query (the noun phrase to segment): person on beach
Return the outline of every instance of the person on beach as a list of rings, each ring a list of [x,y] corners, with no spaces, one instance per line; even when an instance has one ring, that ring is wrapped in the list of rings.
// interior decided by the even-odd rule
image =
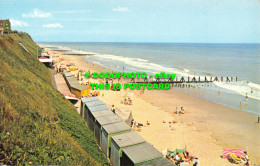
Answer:
[[[134,124],[134,119],[132,119],[131,122],[131,128]]]
[[[135,128],[136,120],[135,122],[133,118],[132,130],[135,130]]]
[[[200,162],[198,158],[194,158],[196,159],[192,158],[191,160],[193,164],[192,166],[200,166]]]
[[[176,108],[176,114],[178,114],[178,111],[179,113],[177,106]]]
[[[243,161],[241,162],[245,165],[243,166],[249,166],[249,157],[246,151],[244,151],[244,156],[241,161]]]
[[[251,93],[253,93],[253,88],[251,88]]]
[[[112,105],[112,107],[111,111],[115,114],[115,110],[116,110],[114,105]]]
[[[180,160],[179,153],[177,152],[174,158],[175,161],[179,161]]]
[[[248,95],[247,92],[245,98],[248,99]]]
[[[184,107],[181,107],[181,109],[180,113],[183,114],[184,114]]]

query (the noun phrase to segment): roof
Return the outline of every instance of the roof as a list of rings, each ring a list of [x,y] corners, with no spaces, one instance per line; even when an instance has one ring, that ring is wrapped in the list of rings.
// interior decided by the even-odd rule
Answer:
[[[106,110],[110,110],[108,106],[100,100],[97,100],[88,102],[85,103],[88,108],[91,112],[100,111]]]
[[[98,106],[88,106],[88,108],[90,112],[94,112],[99,111],[108,110],[108,107],[105,105],[100,105]]]
[[[160,165],[167,166],[176,166],[174,163],[169,160],[165,158],[164,158],[150,162],[146,164],[140,165],[143,166],[156,166]]]
[[[90,88],[85,86],[78,83],[72,83],[74,84],[70,84],[71,88],[73,88],[79,90],[90,89]]]
[[[70,76],[66,77],[66,79],[67,80],[69,84],[76,83],[78,83],[77,78],[76,78],[73,76]]]
[[[143,143],[133,146],[127,147],[122,149],[125,154],[129,157],[134,164],[136,164],[144,162],[155,159],[162,157],[164,156],[151,145],[152,144],[147,143]]]
[[[108,134],[112,134],[121,132],[129,130],[131,130],[131,129],[125,122],[121,121],[121,122],[116,123],[103,126],[103,128]]]
[[[111,115],[115,115],[114,114],[111,110],[105,110],[101,111],[98,111],[92,112],[92,114],[95,118],[107,116]]]
[[[66,79],[70,87],[78,90],[88,89],[90,88],[80,84],[79,83],[77,80],[78,79],[72,76],[67,76]]]
[[[85,103],[87,107],[96,106],[105,104],[101,101],[99,100],[95,100],[93,101],[86,101]]]
[[[137,144],[146,142],[146,140],[137,133],[133,131],[131,132],[130,132],[118,135],[112,136],[112,138],[117,145],[121,148],[126,147],[128,146]]]
[[[73,76],[75,75],[71,72],[64,72],[65,77]]]
[[[87,102],[99,100],[97,97],[84,97],[86,98],[81,98],[82,102]]]
[[[101,126],[114,123],[121,122],[123,121],[117,116],[115,115],[109,115],[111,116],[97,117],[96,119]]]

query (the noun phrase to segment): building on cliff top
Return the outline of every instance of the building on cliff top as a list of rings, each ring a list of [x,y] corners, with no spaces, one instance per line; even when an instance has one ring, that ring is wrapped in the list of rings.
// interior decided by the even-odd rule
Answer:
[[[10,19],[1,20],[0,18],[0,34],[7,34],[11,32],[11,24],[9,20]]]

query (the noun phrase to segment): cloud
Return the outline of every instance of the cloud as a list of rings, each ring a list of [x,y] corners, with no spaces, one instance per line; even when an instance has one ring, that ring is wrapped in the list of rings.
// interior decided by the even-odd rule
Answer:
[[[83,21],[98,22],[111,22],[122,21],[120,19],[106,18],[76,18],[74,19],[72,20],[74,21]],[[63,18],[59,20],[67,21],[71,21],[72,19],[68,18]]]
[[[33,11],[26,14],[24,13],[23,12],[22,17],[29,18],[43,18],[50,17],[52,14],[48,12],[44,12],[39,10],[40,9],[35,8],[37,9],[33,9]]]
[[[118,12],[130,12],[132,10],[130,10],[126,7],[116,7],[118,8],[114,8],[113,11]]]
[[[91,12],[91,10],[67,10],[65,11],[54,11],[50,13],[54,13],[65,14],[78,13],[84,13]]]
[[[63,28],[63,26],[59,23],[55,23],[53,24],[43,24],[42,27],[47,28]]]
[[[21,27],[28,26],[30,25],[26,22],[21,21],[12,19],[10,19],[11,25],[12,26],[16,26]]]

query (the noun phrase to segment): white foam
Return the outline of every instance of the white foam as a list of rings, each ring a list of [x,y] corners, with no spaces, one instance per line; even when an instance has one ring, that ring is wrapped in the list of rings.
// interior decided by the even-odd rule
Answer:
[[[72,49],[70,51],[74,53],[75,54],[98,54],[93,52],[88,52],[80,50],[76,50]]]
[[[137,57],[137,61],[143,62],[147,62],[149,61],[144,59],[138,58]]]
[[[100,63],[96,61],[92,63],[99,64],[100,64]]]
[[[260,100],[260,85],[253,83],[247,83],[247,81],[230,82],[221,82],[215,81],[214,84],[219,87],[229,90],[234,93],[241,94],[239,95],[245,96],[247,93],[248,97],[253,98],[259,100]],[[251,88],[253,87],[249,85],[254,85],[253,93],[251,93]]]
[[[145,69],[151,72],[155,72],[159,73],[162,72],[178,74],[182,76],[190,76],[190,77],[194,75],[192,75],[182,70],[175,68],[164,67],[161,65],[153,63],[149,63],[148,60],[142,59],[137,60],[136,58],[131,58],[127,57],[119,56],[104,54],[95,54],[97,55],[93,55],[98,58],[107,59],[115,61],[119,61],[131,66],[143,69]]]

